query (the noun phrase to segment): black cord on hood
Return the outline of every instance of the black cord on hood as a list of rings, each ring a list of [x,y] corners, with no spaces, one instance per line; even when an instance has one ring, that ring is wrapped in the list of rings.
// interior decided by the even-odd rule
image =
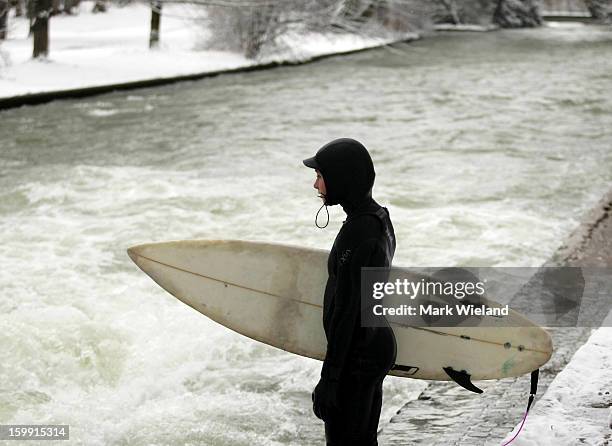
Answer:
[[[329,214],[328,209],[326,204],[324,203],[318,211],[315,217],[315,224],[318,228],[322,229],[327,227],[329,223]],[[327,220],[324,226],[319,226],[318,221],[318,215],[323,208],[324,206],[327,214]]]

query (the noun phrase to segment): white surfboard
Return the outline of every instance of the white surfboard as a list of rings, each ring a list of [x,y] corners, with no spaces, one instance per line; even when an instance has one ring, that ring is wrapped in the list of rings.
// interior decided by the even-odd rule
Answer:
[[[270,243],[224,240],[204,240],[200,241],[179,241],[145,244],[128,248],[128,254],[137,265],[166,291],[209,318],[235,331],[251,338],[293,353],[322,360],[326,352],[326,339],[322,324],[322,303],[327,274],[327,251]],[[511,309],[510,319],[492,318],[487,327],[414,327],[392,324],[397,342],[396,366],[389,374],[419,379],[436,380],[450,380],[445,368],[460,372],[475,380],[495,379],[523,375],[536,369],[548,361],[552,352],[552,341],[548,333]]]

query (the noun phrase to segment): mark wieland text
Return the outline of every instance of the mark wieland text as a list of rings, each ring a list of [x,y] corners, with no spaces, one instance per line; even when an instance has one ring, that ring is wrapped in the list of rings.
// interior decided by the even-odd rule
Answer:
[[[432,304],[419,304],[415,306],[404,304],[392,307],[386,307],[381,304],[377,304],[372,307],[373,314],[376,316],[488,316],[499,317],[508,316],[509,312],[509,305],[504,305],[497,307],[489,307],[485,305],[467,305],[464,303],[459,303],[454,306],[447,304],[440,306]]]

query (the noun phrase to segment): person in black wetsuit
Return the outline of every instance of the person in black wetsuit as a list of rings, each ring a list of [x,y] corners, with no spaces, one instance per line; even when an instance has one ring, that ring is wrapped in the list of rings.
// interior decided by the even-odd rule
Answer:
[[[394,365],[396,354],[395,338],[389,325],[378,328],[362,327],[360,322],[361,300],[361,267],[390,267],[396,244],[394,232],[388,210],[374,201],[371,194],[375,173],[370,155],[362,144],[350,138],[341,138],[326,144],[313,157],[303,161],[306,166],[316,170],[317,178],[314,187],[319,190],[326,206],[340,204],[347,216],[335,240],[328,259],[328,278],[324,295],[323,323],[327,341],[327,350],[321,373],[321,378],[312,395],[314,414],[325,422],[325,433],[327,446],[377,446],[377,431],[382,401],[382,385],[384,377]]]

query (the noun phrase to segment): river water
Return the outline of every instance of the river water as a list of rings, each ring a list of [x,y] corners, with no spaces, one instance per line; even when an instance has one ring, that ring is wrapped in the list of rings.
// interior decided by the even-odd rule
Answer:
[[[322,61],[308,65],[212,78],[200,81],[0,112],[0,346],[0,423],[69,423],[72,443],[92,445],[196,444],[215,445],[306,445],[322,443],[322,426],[310,412],[310,392],[317,380],[320,363],[273,349],[223,329],[165,293],[131,263],[125,248],[142,242],[200,238],[256,239],[329,248],[342,219],[341,209],[331,209],[331,224],[323,231],[312,223],[319,204],[312,186],[314,173],[300,163],[326,141],[343,135],[359,139],[370,149],[378,172],[374,196],[390,209],[398,239],[396,263],[411,266],[481,265],[534,266],[543,263],[612,181],[612,28],[560,24],[543,29],[438,35],[416,42]],[[389,377],[385,385],[385,407],[381,427],[399,405],[417,394],[425,383]]]

